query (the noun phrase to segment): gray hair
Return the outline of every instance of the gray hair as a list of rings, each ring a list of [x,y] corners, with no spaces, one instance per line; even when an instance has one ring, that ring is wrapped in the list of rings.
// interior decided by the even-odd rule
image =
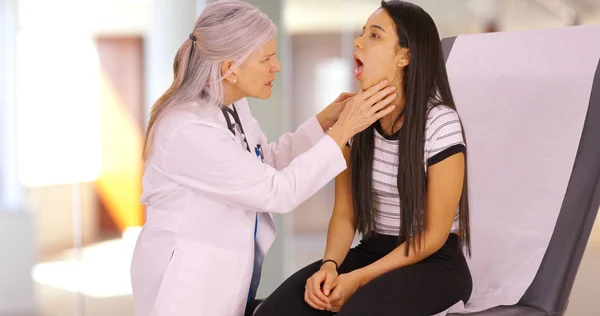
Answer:
[[[221,0],[210,4],[206,7],[198,18],[193,31],[181,46],[176,54],[173,67],[174,79],[170,87],[156,102],[152,107],[145,139],[143,155],[145,160],[148,153],[151,141],[152,129],[158,119],[169,107],[196,99],[202,96],[205,100],[208,106],[220,106],[223,101],[223,80],[229,73],[221,75],[221,63],[230,59],[235,63],[232,69],[240,65],[250,54],[268,43],[277,34],[277,29],[271,20],[256,7],[246,2],[233,0]]]

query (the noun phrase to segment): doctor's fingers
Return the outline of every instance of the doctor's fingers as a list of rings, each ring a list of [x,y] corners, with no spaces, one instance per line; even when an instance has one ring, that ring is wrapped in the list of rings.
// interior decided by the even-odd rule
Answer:
[[[368,115],[375,116],[376,120],[390,113],[394,108],[387,106],[389,105],[396,99],[397,95],[395,92],[384,99],[374,104],[371,108]],[[383,111],[384,115],[381,115]]]
[[[347,100],[356,95],[356,92],[343,92],[332,102],[341,102]]]
[[[382,90],[387,87],[388,83],[387,80],[383,80],[378,83],[363,91],[357,94],[357,99],[364,101],[365,100],[374,95],[378,92]]]
[[[346,101],[346,102],[351,98],[357,95],[357,93],[353,92],[352,93],[344,92],[342,92],[334,102],[339,102]]]
[[[394,86],[389,86],[384,89],[377,92],[373,95],[366,99],[364,102],[366,106],[372,106],[378,102],[382,101],[380,100],[385,100],[385,98],[396,94],[395,92],[397,88]]]

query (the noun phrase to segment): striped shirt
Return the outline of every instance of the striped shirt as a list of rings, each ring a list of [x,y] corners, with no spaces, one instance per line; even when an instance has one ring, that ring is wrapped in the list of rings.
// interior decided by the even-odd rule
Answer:
[[[398,133],[386,137],[377,121],[374,131],[374,155],[372,179],[372,190],[374,214],[374,231],[379,234],[390,235],[398,235],[400,231],[401,216],[399,195],[397,184],[398,162]],[[441,105],[432,108],[427,117],[425,137],[424,164],[425,168],[441,161],[456,153],[464,151],[465,145],[462,135],[462,130],[458,115],[455,111],[446,106]],[[452,227],[452,232],[456,232],[458,228],[458,209]]]

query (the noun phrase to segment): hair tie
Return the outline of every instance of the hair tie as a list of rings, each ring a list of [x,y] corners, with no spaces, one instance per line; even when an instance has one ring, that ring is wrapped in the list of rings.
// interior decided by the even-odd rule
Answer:
[[[339,269],[339,266],[337,262],[336,261],[331,259],[326,259],[328,260],[322,260],[320,266],[320,267],[324,265],[326,262],[330,262],[334,263],[336,267],[336,271],[340,270]]]
[[[196,40],[196,36],[192,33],[189,34],[189,39],[195,42]]]

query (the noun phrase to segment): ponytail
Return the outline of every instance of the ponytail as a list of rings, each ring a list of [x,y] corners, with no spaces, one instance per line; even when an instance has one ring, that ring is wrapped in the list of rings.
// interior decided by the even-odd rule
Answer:
[[[153,134],[153,129],[159,117],[164,113],[177,97],[177,92],[182,90],[182,86],[187,78],[189,65],[194,56],[193,54],[195,50],[196,41],[190,39],[185,41],[179,49],[176,55],[173,66],[173,71],[174,79],[170,87],[166,91],[153,105],[150,112],[148,125],[146,130],[143,148],[143,160],[145,161],[151,149],[152,138]]]

